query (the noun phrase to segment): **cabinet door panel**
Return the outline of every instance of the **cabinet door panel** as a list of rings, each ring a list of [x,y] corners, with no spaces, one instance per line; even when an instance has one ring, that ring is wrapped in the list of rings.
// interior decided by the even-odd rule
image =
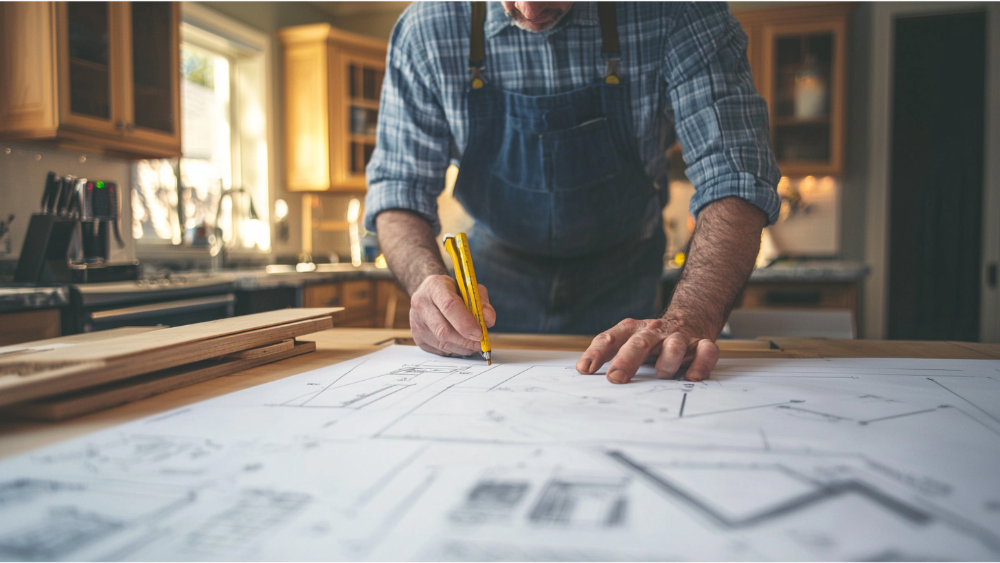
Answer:
[[[126,91],[124,112],[126,116],[125,134],[127,138],[174,148],[180,154],[180,106],[179,82],[180,78],[179,11],[178,4],[169,2],[134,2],[128,4],[128,46],[124,68]]]
[[[792,24],[764,25],[762,54],[764,71],[761,81],[762,93],[768,102],[771,126],[771,139],[782,174],[838,174],[842,166],[843,127],[845,85],[846,27],[845,19],[830,21]]]
[[[119,44],[115,40],[115,31],[122,26],[120,6],[116,3],[98,2],[68,2],[59,4],[57,8],[58,19],[57,34],[60,45],[60,121],[64,124],[80,130],[115,136],[119,135],[124,125],[120,112],[119,89],[121,78],[118,74],[121,63],[121,52]]]

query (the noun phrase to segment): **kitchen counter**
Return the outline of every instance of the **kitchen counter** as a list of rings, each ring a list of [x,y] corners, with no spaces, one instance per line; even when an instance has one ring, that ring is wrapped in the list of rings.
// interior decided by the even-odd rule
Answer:
[[[377,268],[372,264],[366,263],[359,267],[355,267],[349,264],[318,264],[315,271],[296,271],[295,266],[276,265],[268,267],[264,270],[238,270],[226,271],[225,275],[232,277],[236,290],[251,290],[270,289],[282,287],[296,287],[315,284],[356,280],[391,280],[395,279],[391,271],[385,268]]]
[[[814,282],[818,283],[841,282],[856,282],[862,280],[869,273],[869,266],[859,262],[816,260],[806,261],[779,261],[765,268],[755,269],[750,278],[750,283],[781,282]],[[665,268],[661,279],[665,281],[676,282],[680,276],[681,268]]]
[[[0,286],[0,312],[10,312],[37,309],[46,309],[63,307],[69,305],[69,291],[68,286],[60,285],[59,286],[37,287],[11,286]]]

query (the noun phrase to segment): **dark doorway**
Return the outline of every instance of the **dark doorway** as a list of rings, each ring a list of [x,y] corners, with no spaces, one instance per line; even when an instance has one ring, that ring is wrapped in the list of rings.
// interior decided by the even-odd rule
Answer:
[[[981,225],[983,194],[986,13],[974,13],[900,18],[896,20],[892,127],[888,337],[898,339],[978,341],[980,309]]]

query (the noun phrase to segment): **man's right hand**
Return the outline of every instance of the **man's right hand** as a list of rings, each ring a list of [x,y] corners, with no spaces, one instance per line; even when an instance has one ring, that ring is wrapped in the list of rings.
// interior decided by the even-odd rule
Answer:
[[[416,344],[423,350],[444,356],[459,355],[465,356],[481,351],[482,331],[474,316],[468,311],[462,298],[458,293],[456,282],[452,277],[445,275],[431,275],[425,278],[411,297],[410,325]],[[495,324],[496,313],[489,300],[486,288],[480,284],[479,289],[485,321],[488,328]]]

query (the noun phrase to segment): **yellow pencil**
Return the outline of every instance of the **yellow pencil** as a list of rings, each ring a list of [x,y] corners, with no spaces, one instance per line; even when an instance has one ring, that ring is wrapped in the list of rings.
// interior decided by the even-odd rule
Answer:
[[[451,257],[454,265],[457,284],[467,308],[480,325],[483,336],[480,342],[483,356],[491,366],[491,349],[476,278],[467,237],[464,232],[454,236],[444,236],[444,246]]]

